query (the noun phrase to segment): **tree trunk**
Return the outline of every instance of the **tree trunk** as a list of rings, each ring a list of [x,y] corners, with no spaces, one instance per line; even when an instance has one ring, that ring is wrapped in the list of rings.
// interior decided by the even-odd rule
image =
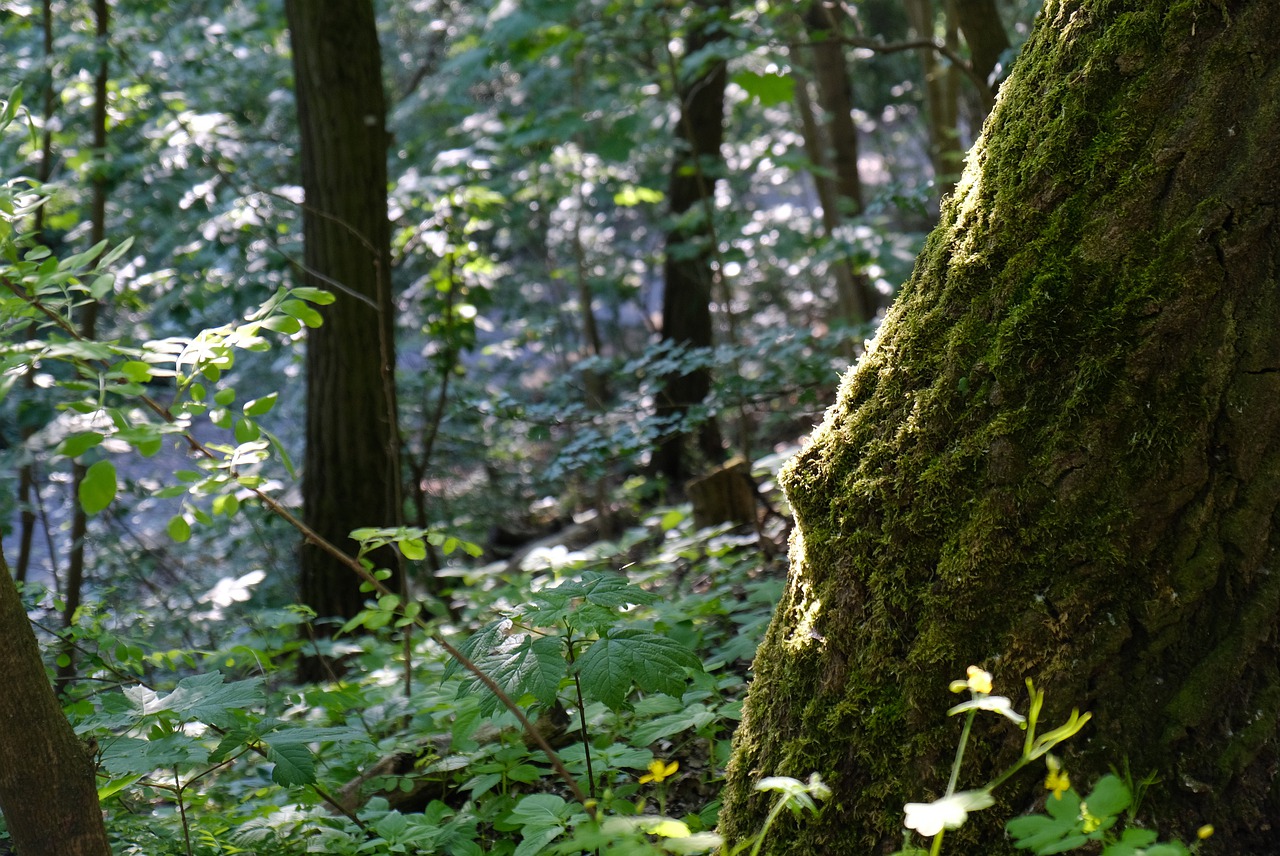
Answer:
[[[935,187],[940,201],[952,191],[961,168],[963,155],[958,136],[958,71],[952,64],[945,61],[933,48],[922,48],[919,52],[922,68],[930,146],[930,156],[935,176]],[[932,0],[904,0],[910,25],[917,38],[934,39],[935,12]],[[946,19],[946,44],[955,50],[956,35],[953,11],[948,0],[944,0]]]
[[[988,91],[982,94],[987,101],[997,88],[991,77],[1002,54],[1011,46],[998,9],[995,0],[955,0],[955,9],[959,27],[969,48],[971,70],[988,84]],[[988,102],[985,107],[989,110],[992,105]]]
[[[713,344],[711,307],[715,232],[709,216],[713,209],[716,177],[723,164],[724,100],[727,74],[724,60],[712,60],[702,72],[680,83],[681,114],[676,127],[677,149],[670,176],[668,193],[671,215],[683,222],[667,232],[662,325],[662,340],[693,348],[709,348]],[[681,417],[705,400],[711,389],[710,368],[700,368],[666,376],[656,407],[659,417]],[[654,470],[665,476],[676,489],[694,472],[688,449],[689,432],[676,432],[663,439],[654,453]],[[725,7],[724,0],[704,0],[696,7],[686,38],[686,57],[692,56],[716,41],[727,37],[719,18]],[[693,434],[703,457],[717,464],[724,459],[723,442],[715,416],[708,416]]]
[[[394,526],[400,521],[393,334],[390,279],[390,230],[387,215],[387,138],[379,45],[371,0],[287,0],[286,7],[292,45],[301,140],[306,277],[307,285],[333,290],[337,300],[323,310],[324,325],[308,333],[306,446],[303,477],[304,521],[324,538],[354,550],[349,531],[361,526]],[[306,544],[301,551],[300,599],[322,616],[352,617],[366,600],[355,574],[319,549]],[[374,557],[381,567],[395,568],[393,552]]]
[[[51,688],[37,643],[4,558],[0,550],[0,652],[0,750],[0,809],[19,856],[108,856],[111,852],[99,807],[92,754],[77,737],[67,721]]]
[[[1271,826],[1280,811],[1273,771],[1280,762],[1280,574],[1274,573],[1280,505],[1280,224],[1280,18],[1264,0],[1217,4],[1050,0],[957,187],[872,351],[847,375],[837,403],[782,479],[796,517],[790,582],[761,650],[728,775],[721,829],[734,841],[758,831],[768,805],[750,789],[759,776],[822,773],[835,792],[820,818],[777,826],[765,853],[884,853],[901,843],[902,805],[941,796],[958,734],[946,686],[972,663],[994,670],[1001,690],[1025,710],[1024,677],[1049,691],[1043,722],[1052,727],[1075,705],[1095,715],[1085,732],[1064,746],[1073,780],[1085,786],[1110,765],[1160,777],[1143,804],[1144,820],[1186,840],[1200,823],[1213,822],[1215,853],[1276,853]],[[1042,794],[1034,769],[997,790],[999,803],[947,838],[959,852],[1009,852],[998,827]],[[1022,735],[980,717],[960,787],[980,787],[1019,754]]]
[[[857,214],[863,209],[863,194],[858,168],[858,138],[853,116],[852,87],[843,43],[839,40],[840,22],[822,0],[813,0],[804,16],[804,24],[813,45],[807,51],[823,119],[819,120],[808,92],[808,82],[802,77],[797,78],[796,103],[801,119],[806,151],[814,165],[813,178],[822,210],[823,228],[829,240],[838,240],[845,213]],[[837,294],[837,308],[841,321],[850,325],[866,322],[875,315],[877,300],[868,277],[850,257],[844,257],[832,265]]]
[[[96,246],[106,238],[107,173],[104,167],[109,154],[107,147],[110,11],[107,0],[94,0],[96,47],[99,53],[99,61],[94,80],[94,100],[92,112],[92,136],[93,156],[99,165],[93,170],[90,223],[90,246]],[[62,625],[69,636],[81,604],[85,579],[88,526],[88,517],[78,500],[79,490],[89,468],[76,460],[72,465],[71,501],[72,505],[71,540],[68,562],[67,584],[63,596]],[[63,660],[57,667],[57,679],[60,692],[65,692],[77,673],[77,651],[73,645],[65,644],[61,652]],[[98,301],[90,299],[79,307],[79,333],[87,342],[97,338]]]

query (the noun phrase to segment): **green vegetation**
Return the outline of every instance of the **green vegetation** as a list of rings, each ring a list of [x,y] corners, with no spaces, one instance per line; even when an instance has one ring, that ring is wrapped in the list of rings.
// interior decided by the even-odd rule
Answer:
[[[1178,856],[1198,848],[1160,842],[1136,806],[1154,782],[1049,751],[1088,724],[1096,755],[1117,758],[1146,731],[1206,742],[1247,661],[1273,637],[1280,579],[1264,572],[1277,483],[1270,442],[1280,399],[1273,362],[1226,363],[1225,353],[1269,354],[1268,299],[1246,296],[1187,331],[1219,286],[1188,269],[1233,258],[1235,217],[1262,231],[1265,192],[1241,208],[1213,208],[1233,164],[1209,129],[1169,132],[1153,102],[1227,100],[1223,82],[1162,73],[1156,57],[1169,34],[1226,27],[1203,3],[1170,3],[1165,14],[1089,3],[1104,24],[1044,24],[995,99],[1039,4],[866,0],[850,3],[372,0],[147,3],[47,0],[0,9],[0,311],[0,687],[45,713],[0,716],[0,847],[28,856],[279,854],[700,854],[739,856],[827,847],[889,850],[903,825],[933,841],[990,807],[947,845],[971,844],[1009,818],[1007,844],[1043,855],[1079,847],[1115,856]],[[1051,709],[1065,725],[1036,736],[1044,696],[1028,684],[1027,721],[976,666],[952,689],[971,693],[949,783],[942,787],[951,738],[937,674],[968,661],[1046,677],[1058,705],[1086,700],[1098,717]],[[1213,784],[1253,770],[1272,745],[1280,692],[1266,671],[1212,767]],[[1163,652],[1193,619],[1195,652],[1164,676],[1138,671],[1132,685],[1161,700],[1161,719],[1145,720],[1100,664],[1148,639]],[[1167,194],[1185,154],[1202,201],[1170,225],[1142,206]],[[1040,758],[1049,766],[1042,804],[995,788]],[[1231,483],[1203,483],[1210,465],[1187,456],[1213,433],[1233,466]],[[1143,519],[1166,534],[1131,573],[1115,576]],[[1258,160],[1261,120],[1241,109],[1235,160]],[[1156,516],[1168,491],[1206,497],[1176,528]],[[1238,592],[1220,580],[1240,555],[1258,571]],[[1022,750],[987,721],[985,710],[1025,725]],[[968,169],[947,201],[957,147],[975,141]],[[1073,790],[1066,765],[1095,781],[1087,796]],[[1113,258],[1126,223],[1147,225]],[[983,68],[965,40],[981,29]],[[941,795],[903,806],[908,789]]]

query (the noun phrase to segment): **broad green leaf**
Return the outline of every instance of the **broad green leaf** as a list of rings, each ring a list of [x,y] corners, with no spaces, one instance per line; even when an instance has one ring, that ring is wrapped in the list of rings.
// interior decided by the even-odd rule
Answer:
[[[96,276],[89,287],[90,295],[99,301],[110,294],[114,287],[115,281],[114,275],[109,273]]]
[[[311,784],[316,781],[315,758],[306,743],[266,741],[267,751],[267,760],[275,764],[272,774],[272,780],[278,784],[287,787]]]
[[[133,383],[144,383],[149,382],[152,378],[152,366],[145,362],[137,360],[127,360],[115,368]]]
[[[512,856],[534,856],[543,852],[544,848],[564,832],[564,826],[553,826],[555,827],[540,828],[535,831],[526,831],[522,840],[515,850]]]
[[[234,425],[234,434],[235,438],[238,443],[250,443],[260,438],[261,432],[256,423],[249,419],[237,419]]]
[[[322,320],[320,313],[311,306],[300,300],[285,300],[280,307],[280,311],[299,320],[303,324],[311,329],[321,326]]]
[[[135,773],[117,778],[111,779],[97,789],[98,797],[99,801],[103,801],[138,782],[143,778],[143,774],[139,773]]]
[[[705,705],[692,705],[687,709],[643,722],[635,728],[630,737],[638,745],[647,746],[657,740],[688,730],[698,731],[706,726],[716,722],[719,717],[717,713],[708,709]]]
[[[567,804],[564,798],[554,794],[533,794],[523,797],[510,813],[509,819],[527,830],[547,828],[561,825],[565,819]]]
[[[57,452],[70,458],[74,458],[95,447],[103,441],[104,437],[100,432],[82,432],[68,437],[59,445]]]
[[[413,561],[419,561],[425,559],[426,555],[426,544],[422,539],[416,538],[409,538],[398,541],[399,547],[406,559]]]
[[[568,665],[563,655],[560,641],[553,637],[535,637],[530,634],[521,633],[504,637],[494,648],[475,657],[476,664],[490,676],[508,695],[515,697],[530,694],[544,704],[550,705],[555,702],[560,682],[567,674]],[[492,713],[499,704],[497,698],[486,690],[481,705],[482,713]],[[484,688],[478,679],[472,678],[467,685],[472,691]]]
[[[310,287],[295,287],[289,291],[291,296],[303,300],[319,305],[327,305],[331,304],[335,301],[335,297],[331,292],[321,289]]]
[[[1085,801],[1091,814],[1099,818],[1116,817],[1130,805],[1131,795],[1128,788],[1117,776],[1109,774],[1101,778],[1095,785],[1093,790]]]
[[[183,515],[175,515],[170,521],[167,528],[168,533],[172,540],[178,543],[184,543],[189,540],[191,533],[191,529],[190,525]]]
[[[701,662],[693,652],[664,636],[649,631],[624,629],[610,631],[608,635],[591,644],[580,657],[576,665],[584,693],[597,699],[613,710],[621,710],[633,683],[643,691],[680,695],[687,686],[686,669],[701,670]]]
[[[732,81],[767,108],[789,102],[794,97],[795,81],[792,77],[779,74],[764,74],[743,70],[733,75]]]
[[[92,516],[104,510],[115,498],[117,490],[116,471],[111,461],[101,460],[89,466],[79,486],[78,493],[81,506],[86,514]]]
[[[268,317],[262,323],[262,327],[277,332],[287,335],[294,335],[301,331],[302,325],[297,319],[286,315]]]
[[[256,418],[264,415],[271,411],[278,399],[278,392],[273,392],[266,396],[248,401],[243,407],[243,412],[246,417]]]
[[[230,727],[235,713],[262,705],[265,700],[261,685],[263,680],[256,677],[228,684],[224,683],[224,677],[219,671],[184,678],[171,693],[163,696],[144,688],[130,688],[124,692],[142,703],[142,713],[149,715],[169,714],[180,720],[194,720],[221,727]]]

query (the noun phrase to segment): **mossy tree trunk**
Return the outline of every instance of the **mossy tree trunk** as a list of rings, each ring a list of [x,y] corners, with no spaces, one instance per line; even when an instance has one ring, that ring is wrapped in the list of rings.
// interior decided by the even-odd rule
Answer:
[[[348,533],[361,526],[395,526],[400,521],[390,264],[390,229],[387,213],[387,136],[380,52],[371,0],[288,0],[285,5],[292,42],[301,143],[306,284],[333,291],[336,301],[322,310],[324,325],[308,333],[306,446],[302,487],[305,523],[325,538],[354,552]],[[300,599],[322,616],[352,617],[366,600],[352,571],[317,547],[304,544],[301,555]],[[394,554],[374,558],[382,567],[393,567]]]
[[[1065,748],[1072,780],[1084,786],[1111,765],[1161,777],[1143,804],[1145,819],[1184,837],[1204,821],[1216,824],[1215,853],[1277,852],[1270,825],[1280,814],[1274,771],[1280,760],[1280,574],[1275,571],[1280,479],[1280,18],[1269,1],[1049,0],[956,189],[874,347],[846,378],[837,402],[783,478],[796,518],[790,582],[761,650],[730,767],[721,828],[734,840],[754,834],[768,805],[751,787],[761,776],[823,774],[835,791],[822,816],[775,832],[766,853],[885,853],[901,844],[902,804],[941,796],[959,730],[946,686],[972,662],[994,671],[1000,690],[1025,709],[1025,677],[1048,690],[1045,723],[1055,725],[1074,706],[1093,711],[1094,721]],[[996,792],[1001,801],[948,840],[957,852],[1002,852],[1002,820],[1035,805],[1044,771],[1033,769]],[[979,787],[1017,756],[1022,736],[994,715],[981,719],[960,786]]]

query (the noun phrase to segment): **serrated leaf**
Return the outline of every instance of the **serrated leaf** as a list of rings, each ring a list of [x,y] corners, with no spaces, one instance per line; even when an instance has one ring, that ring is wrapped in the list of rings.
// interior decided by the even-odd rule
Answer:
[[[536,637],[530,634],[520,633],[502,637],[489,651],[475,652],[473,661],[510,696],[517,698],[526,694],[532,695],[540,702],[549,705],[555,703],[560,681],[567,675],[567,664],[562,653],[559,640],[552,637]],[[474,677],[468,681],[467,688],[472,691],[484,690],[486,696],[481,702],[481,713],[488,715],[498,708],[499,701]]]
[[[304,743],[294,742],[279,743],[267,741],[267,760],[275,764],[272,773],[272,780],[278,784],[285,787],[311,784],[316,781],[315,760],[311,750]]]
[[[184,678],[172,692],[164,696],[154,693],[140,697],[143,702],[143,712],[147,715],[169,714],[180,720],[194,720],[221,727],[229,727],[234,718],[233,713],[262,705],[265,701],[261,678],[252,678],[228,684],[224,683],[224,677],[219,671]],[[141,688],[130,688],[125,694]]]
[[[116,471],[111,461],[101,460],[88,467],[78,489],[78,495],[81,506],[85,513],[91,516],[105,509],[115,498],[117,490]]]
[[[687,681],[684,669],[701,670],[701,662],[693,652],[664,636],[649,631],[624,629],[614,630],[588,647],[578,660],[576,666],[584,692],[616,711],[623,707],[632,684],[644,691],[678,696],[684,691]]]

